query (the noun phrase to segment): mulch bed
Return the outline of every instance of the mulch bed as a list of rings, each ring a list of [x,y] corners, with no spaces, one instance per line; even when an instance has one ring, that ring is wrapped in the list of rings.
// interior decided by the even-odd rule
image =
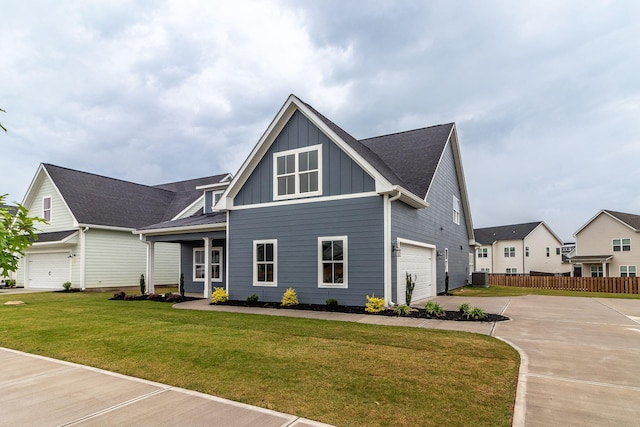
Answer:
[[[118,292],[109,300],[113,300],[136,301],[147,300],[159,302],[164,302],[177,303],[198,300],[203,298],[201,298],[186,296],[182,297],[181,295],[177,294],[160,294],[138,295],[127,295],[123,292]]]
[[[364,307],[358,306],[332,306],[320,304],[300,304],[293,306],[283,306],[279,303],[275,302],[252,302],[237,300],[229,300],[224,303],[210,304],[215,305],[222,305],[265,308],[288,310],[303,310],[347,313],[397,317],[401,317],[458,321],[485,322],[495,322],[509,320],[509,318],[501,315],[487,313],[486,317],[479,320],[466,318],[460,311],[445,311],[444,316],[437,317],[428,315],[424,308],[413,308],[410,313],[400,316],[392,309],[387,309],[377,313],[370,313],[366,312]]]

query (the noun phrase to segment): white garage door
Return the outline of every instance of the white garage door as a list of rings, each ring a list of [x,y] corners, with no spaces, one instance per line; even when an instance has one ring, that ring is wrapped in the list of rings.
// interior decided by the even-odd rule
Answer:
[[[433,257],[433,249],[431,248],[405,242],[400,244],[401,250],[401,255],[397,258],[398,262],[397,276],[398,302],[400,304],[406,303],[406,273],[410,273],[415,278],[415,285],[412,297],[412,302],[435,295],[434,270],[432,265]]]
[[[31,254],[27,255],[28,269],[28,287],[34,289],[63,289],[62,284],[69,280],[69,254],[65,252],[55,252],[53,253]]]

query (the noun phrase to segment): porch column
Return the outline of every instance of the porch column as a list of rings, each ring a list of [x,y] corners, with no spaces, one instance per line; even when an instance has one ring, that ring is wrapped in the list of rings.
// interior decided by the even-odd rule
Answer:
[[[204,298],[209,299],[212,297],[211,291],[211,275],[212,271],[211,260],[211,238],[204,238],[204,258],[205,264],[204,287]]]
[[[607,274],[607,263],[605,262],[602,263],[603,277],[608,277]]]
[[[155,293],[154,282],[155,282],[154,271],[155,270],[154,265],[154,246],[155,242],[149,241],[145,243],[147,243],[147,264],[146,273],[147,293],[151,294]]]

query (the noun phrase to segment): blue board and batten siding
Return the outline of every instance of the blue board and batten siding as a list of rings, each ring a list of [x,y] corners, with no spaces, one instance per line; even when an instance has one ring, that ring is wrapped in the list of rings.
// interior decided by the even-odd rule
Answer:
[[[234,198],[234,205],[239,206],[265,203],[273,201],[273,154],[279,152],[316,145],[322,145],[322,196],[332,196],[373,191],[375,190],[375,183],[372,177],[368,174],[300,112],[296,111],[291,117],[238,193]]]
[[[279,301],[287,288],[294,288],[301,303],[324,303],[327,298],[336,298],[341,305],[364,305],[366,301],[365,294],[383,296],[384,289],[383,234],[383,198],[378,196],[340,200],[322,201],[292,205],[235,210],[230,213],[228,226],[230,266],[229,277],[230,298],[243,300],[252,293],[258,295],[261,301]],[[348,236],[348,289],[328,289],[318,287],[318,237]],[[277,239],[277,287],[253,286],[253,240]]]
[[[445,292],[445,268],[444,249],[448,248],[449,270],[449,290],[466,285],[469,274],[469,253],[473,252],[469,244],[469,238],[456,170],[450,141],[446,147],[427,196],[427,201],[430,206],[422,209],[415,209],[397,201],[392,203],[392,242],[399,237],[435,245],[438,255],[436,259],[437,283],[437,293]],[[460,202],[460,224],[454,224],[453,219],[453,196],[457,197]],[[393,261],[392,276],[394,281],[393,292],[393,298],[397,298],[396,292],[397,262]]]

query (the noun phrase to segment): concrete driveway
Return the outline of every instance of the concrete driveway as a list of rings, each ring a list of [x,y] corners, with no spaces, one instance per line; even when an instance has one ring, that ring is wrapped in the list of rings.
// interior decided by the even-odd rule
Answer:
[[[454,310],[463,301],[498,314],[501,307],[511,321],[496,323],[491,334],[510,343],[520,350],[523,357],[518,393],[518,405],[514,414],[514,426],[640,426],[640,300],[538,296],[525,296],[508,298],[487,298],[436,297],[443,307]]]

